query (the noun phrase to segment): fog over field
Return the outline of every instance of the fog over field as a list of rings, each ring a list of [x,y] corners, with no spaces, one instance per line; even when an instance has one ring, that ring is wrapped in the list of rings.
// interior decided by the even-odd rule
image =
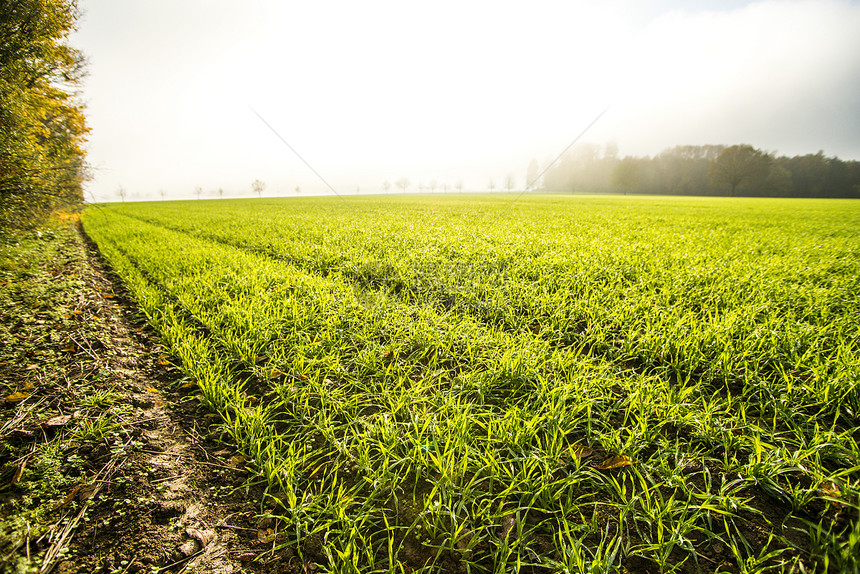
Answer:
[[[324,192],[323,184],[274,132],[280,136],[341,193],[378,192],[382,183],[408,177],[413,191],[430,182],[481,190],[513,174],[517,187],[525,184],[526,167],[533,157],[544,166],[600,115],[582,140],[617,147],[619,155],[652,155],[677,144],[747,144],[783,155],[823,152],[844,159],[860,159],[860,4],[842,1],[699,2],[509,2],[318,2],[134,1],[81,0],[85,14],[71,42],[89,56],[90,77],[84,89],[92,131],[89,157],[96,170],[88,188],[89,200],[116,200],[119,185],[134,199],[194,197],[197,186],[205,197],[252,195],[251,181],[265,181],[264,196]]]

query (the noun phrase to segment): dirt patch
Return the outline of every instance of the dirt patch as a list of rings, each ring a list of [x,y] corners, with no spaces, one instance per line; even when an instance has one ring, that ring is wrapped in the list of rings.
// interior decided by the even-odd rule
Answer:
[[[115,277],[110,274],[71,218],[2,246],[4,258],[0,278],[0,321],[4,343],[0,360],[0,572],[122,573],[127,572],[274,572],[294,569],[289,548],[274,552],[275,543],[263,503],[263,486],[244,466],[233,447],[219,441],[218,418],[201,407],[193,383],[182,378]]]

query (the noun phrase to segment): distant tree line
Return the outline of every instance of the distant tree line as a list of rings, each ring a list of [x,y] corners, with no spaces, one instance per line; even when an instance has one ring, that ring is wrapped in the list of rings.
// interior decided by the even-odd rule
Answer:
[[[1,0],[0,5],[0,225],[5,229],[24,226],[56,208],[69,205],[78,206],[82,200],[82,183],[86,175],[84,142],[88,132],[83,105],[75,92],[85,73],[83,56],[65,43],[79,15],[76,0]]]
[[[714,145],[672,147],[653,157],[617,157],[612,146],[604,151],[598,145],[586,144],[575,148],[544,174],[543,189],[549,191],[597,193],[752,196],[839,198],[860,198],[860,162],[825,156],[823,152],[791,157],[774,155],[745,144],[732,146]]]

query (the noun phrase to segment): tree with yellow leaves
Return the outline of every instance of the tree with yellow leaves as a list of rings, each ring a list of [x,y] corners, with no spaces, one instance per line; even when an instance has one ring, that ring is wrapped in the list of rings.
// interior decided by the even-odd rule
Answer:
[[[89,130],[77,91],[85,74],[84,59],[80,52],[65,43],[79,15],[76,0],[0,0],[0,225],[4,229],[26,226],[58,207],[78,206],[82,201],[82,184],[87,174],[84,145]]]

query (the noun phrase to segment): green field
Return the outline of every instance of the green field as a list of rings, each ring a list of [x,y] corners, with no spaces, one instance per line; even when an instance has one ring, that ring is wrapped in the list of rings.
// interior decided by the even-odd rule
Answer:
[[[279,519],[269,547],[291,549],[324,572],[669,572],[857,571],[860,563],[860,429],[860,205],[857,201],[533,196],[409,196],[133,203],[92,206],[84,213],[84,228],[122,278],[206,403],[223,417],[220,430],[230,434],[268,488]]]

